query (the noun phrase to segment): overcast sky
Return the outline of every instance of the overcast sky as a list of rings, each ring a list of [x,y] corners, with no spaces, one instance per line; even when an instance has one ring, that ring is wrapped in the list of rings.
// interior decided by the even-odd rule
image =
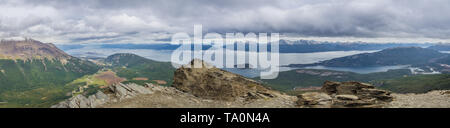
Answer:
[[[151,43],[167,41],[173,33],[180,32],[193,33],[193,24],[203,24],[203,32],[216,32],[220,33],[233,32],[277,32],[294,39],[308,39],[338,41],[354,41],[387,42],[391,41],[406,42],[423,42],[427,41],[440,42],[450,42],[450,0],[444,0],[198,0],[194,1],[188,0],[0,0],[0,38],[31,37],[45,42],[60,43]]]

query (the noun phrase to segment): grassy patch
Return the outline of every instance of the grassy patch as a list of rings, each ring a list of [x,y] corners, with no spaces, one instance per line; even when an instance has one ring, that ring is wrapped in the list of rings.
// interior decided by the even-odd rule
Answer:
[[[434,90],[449,90],[450,88],[450,74],[440,74],[436,75],[424,75],[405,77],[393,79],[375,81],[380,85],[379,88],[390,90],[394,92],[401,93],[425,93]]]

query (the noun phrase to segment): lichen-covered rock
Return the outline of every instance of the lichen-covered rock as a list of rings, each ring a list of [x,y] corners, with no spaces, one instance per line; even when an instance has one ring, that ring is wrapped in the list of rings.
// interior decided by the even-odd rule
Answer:
[[[195,59],[189,64],[181,67],[175,71],[174,77],[174,81],[172,86],[184,92],[190,93],[198,97],[209,99],[217,100],[232,101],[238,98],[244,98],[248,100],[258,98],[264,98],[273,97],[273,96],[268,89],[264,87],[259,83],[255,81],[236,74],[231,73],[214,67],[200,60]],[[194,65],[199,65],[197,67]]]
[[[390,92],[383,90],[377,89],[373,86],[369,84],[357,82],[336,82],[326,81],[322,87],[321,91],[325,94],[329,95],[331,98],[331,102],[328,102],[330,107],[380,107],[384,104],[392,101],[393,99]],[[313,98],[319,94],[317,93],[307,93],[298,96],[297,105],[302,106],[316,107],[310,105],[316,105],[318,98]],[[311,96],[312,98],[307,99]],[[321,106],[326,106],[325,104]]]

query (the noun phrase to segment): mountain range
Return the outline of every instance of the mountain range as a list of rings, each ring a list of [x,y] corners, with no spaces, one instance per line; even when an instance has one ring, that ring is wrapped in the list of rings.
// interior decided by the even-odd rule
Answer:
[[[380,50],[389,48],[400,47],[427,47],[432,46],[432,44],[408,43],[376,43],[354,42],[323,42],[311,40],[299,40],[295,41],[285,40],[279,40],[279,52],[284,53],[307,53],[316,52],[339,51],[367,51]],[[180,47],[182,45],[175,45],[166,43],[158,44],[135,44],[129,43],[127,44],[101,44],[95,45],[101,48],[106,48],[129,49],[141,49],[162,50],[174,50]],[[77,49],[85,47],[87,45],[71,44],[66,44],[57,46],[64,50]],[[205,50],[211,48],[211,45],[202,45],[202,49]],[[245,45],[245,50],[250,49],[247,42]],[[237,43],[233,44],[235,51],[237,48]],[[231,48],[230,46],[223,46],[224,48],[228,47]],[[270,50],[270,47],[267,49]]]
[[[328,41],[323,42],[311,40],[298,40],[294,41],[284,40],[280,40],[280,52],[285,53],[307,53],[316,52],[337,51],[364,51],[381,50],[390,48],[401,47],[427,47],[432,45],[430,44],[408,43],[376,43],[354,42],[326,42]]]
[[[321,65],[319,66],[340,67],[359,67],[382,66],[407,65],[418,65],[432,63],[439,63],[450,64],[446,61],[450,54],[442,53],[438,51],[432,49],[416,47],[398,47],[396,48],[391,48],[385,49],[381,51],[372,53],[365,53],[348,56],[327,60],[312,64],[292,64],[288,66],[293,67],[299,67],[314,66]]]

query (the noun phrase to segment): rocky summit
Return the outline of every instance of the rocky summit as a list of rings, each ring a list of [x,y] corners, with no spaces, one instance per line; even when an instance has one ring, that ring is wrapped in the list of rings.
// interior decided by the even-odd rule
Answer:
[[[174,75],[174,79],[173,86],[174,87],[182,91],[190,93],[196,96],[209,99],[218,100],[232,101],[241,98],[248,100],[262,98],[270,98],[274,97],[271,90],[263,86],[259,83],[255,81],[236,74],[219,69],[212,66],[200,60],[195,59],[188,64],[183,66],[175,71]]]
[[[383,107],[387,103],[391,102],[394,99],[390,92],[383,90],[377,89],[373,86],[369,84],[357,82],[334,82],[328,81],[324,83],[321,89],[321,92],[310,92],[302,94],[297,96],[298,98],[297,104],[302,107],[339,107],[337,108],[346,107]]]
[[[50,43],[44,43],[31,39],[27,39],[19,41],[11,40],[1,40],[0,43],[0,59],[20,59],[24,60],[29,59],[52,59],[65,60],[70,58],[72,57],[59,49],[54,45]]]

